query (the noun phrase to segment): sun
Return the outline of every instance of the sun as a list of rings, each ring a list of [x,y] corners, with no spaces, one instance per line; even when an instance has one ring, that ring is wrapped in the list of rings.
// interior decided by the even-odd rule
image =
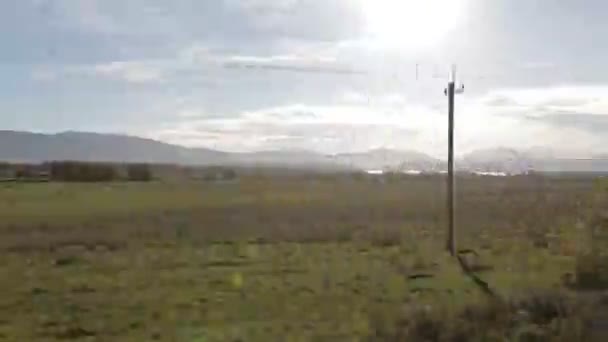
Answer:
[[[364,20],[366,34],[370,40],[382,46],[414,50],[418,50],[434,46],[441,42],[462,20],[466,0],[359,0]]]

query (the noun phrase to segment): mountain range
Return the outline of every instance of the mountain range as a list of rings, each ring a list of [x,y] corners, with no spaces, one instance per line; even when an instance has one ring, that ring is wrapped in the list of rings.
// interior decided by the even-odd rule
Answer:
[[[198,165],[257,166],[276,166],[303,169],[336,170],[351,170],[436,171],[445,170],[446,162],[417,151],[385,149],[374,149],[364,152],[327,155],[304,150],[285,150],[242,153],[223,152],[204,148],[191,148],[133,136],[70,131],[56,134],[45,134],[17,131],[0,131],[0,160],[15,162],[39,162],[53,160],[104,161],[109,162],[137,162]],[[557,158],[555,152],[545,148],[534,148],[523,151],[501,147],[489,149],[479,149],[463,156],[456,161],[457,169],[470,171],[520,173],[531,169],[542,172],[573,171],[608,172],[608,156],[597,156],[587,159],[569,159]]]
[[[462,170],[477,171],[497,171],[515,174],[533,170],[539,172],[595,172],[604,173],[608,172],[608,156],[604,155],[595,155],[589,158],[567,158],[559,157],[557,153],[550,149],[537,147],[524,150],[518,150],[501,147],[500,148],[480,149],[472,152],[466,155],[457,162],[457,168]]]

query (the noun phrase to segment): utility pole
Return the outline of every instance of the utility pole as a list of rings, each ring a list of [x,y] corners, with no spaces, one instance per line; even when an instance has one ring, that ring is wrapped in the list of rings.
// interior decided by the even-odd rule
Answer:
[[[454,64],[451,71],[447,89],[444,90],[444,94],[448,96],[448,168],[447,191],[448,232],[447,237],[447,249],[453,257],[456,255],[455,217],[455,203],[454,199],[455,195],[454,182],[455,184],[454,165],[454,97],[456,93],[461,93],[465,90],[463,85],[458,89],[455,88],[456,72],[456,68]]]

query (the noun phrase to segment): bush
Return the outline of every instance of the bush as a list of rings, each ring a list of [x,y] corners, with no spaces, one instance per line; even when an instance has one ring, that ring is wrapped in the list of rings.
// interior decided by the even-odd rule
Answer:
[[[608,215],[605,211],[607,203],[605,198],[600,197],[591,214],[587,224],[587,240],[585,244],[586,250],[580,251],[576,258],[575,279],[573,286],[579,289],[586,290],[595,290],[608,289]]]
[[[583,255],[579,255],[576,260],[575,275],[574,284],[570,284],[578,289],[583,290],[597,290],[608,289],[608,257],[591,254],[585,254]]]

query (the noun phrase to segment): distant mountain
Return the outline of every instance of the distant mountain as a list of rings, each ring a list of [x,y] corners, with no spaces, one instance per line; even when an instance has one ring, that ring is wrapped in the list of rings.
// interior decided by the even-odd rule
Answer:
[[[529,171],[546,172],[608,172],[608,158],[597,156],[590,158],[566,158],[558,157],[556,153],[550,149],[537,147],[526,150],[518,150],[501,147],[497,148],[476,150],[462,157],[457,163],[457,168],[472,171],[494,171],[505,172],[515,174]]]
[[[455,162],[457,169],[462,170],[488,172],[495,172],[520,173],[525,172],[531,168],[531,160],[523,153],[513,149],[501,147],[497,148],[485,149],[476,150],[465,155]]]
[[[40,162],[54,160],[66,160],[116,162],[137,162],[203,165],[257,166],[273,166],[306,169],[344,169],[344,167],[334,163],[325,156],[314,152],[304,151],[265,151],[249,153],[231,153],[202,148],[190,148],[165,143],[150,139],[124,135],[81,132],[67,132],[56,134],[43,134],[13,131],[0,131],[0,161],[25,162]]]
[[[228,158],[228,154],[221,152],[205,149],[190,149],[143,138],[123,135],[76,132],[66,132],[52,135],[23,132],[9,131],[0,131],[0,160],[13,161],[35,162],[51,160],[105,161],[112,162],[143,162],[166,163],[205,164],[222,163]]]
[[[339,170],[430,171],[446,170],[446,162],[416,151],[385,149],[375,149],[363,152],[329,155],[303,150],[285,150],[244,153],[231,153],[202,148],[189,148],[134,136],[80,132],[67,132],[55,134],[42,134],[26,132],[0,130],[0,161],[25,162],[39,162],[53,160],[68,160],[122,162],[138,162],[201,165],[255,166],[267,166],[308,170]],[[458,170],[489,172],[521,173],[530,170],[545,172],[608,172],[608,156],[602,155],[587,159],[572,159],[558,158],[554,152],[547,148],[537,147],[523,151],[502,147],[498,148],[476,150],[458,159],[455,164]]]
[[[364,152],[356,153],[351,153],[337,154],[331,158],[336,162],[343,165],[348,165],[354,168],[368,170],[391,170],[395,171],[418,170],[425,171],[437,169],[442,163],[441,161],[423,153],[414,151],[385,149],[375,149]]]

